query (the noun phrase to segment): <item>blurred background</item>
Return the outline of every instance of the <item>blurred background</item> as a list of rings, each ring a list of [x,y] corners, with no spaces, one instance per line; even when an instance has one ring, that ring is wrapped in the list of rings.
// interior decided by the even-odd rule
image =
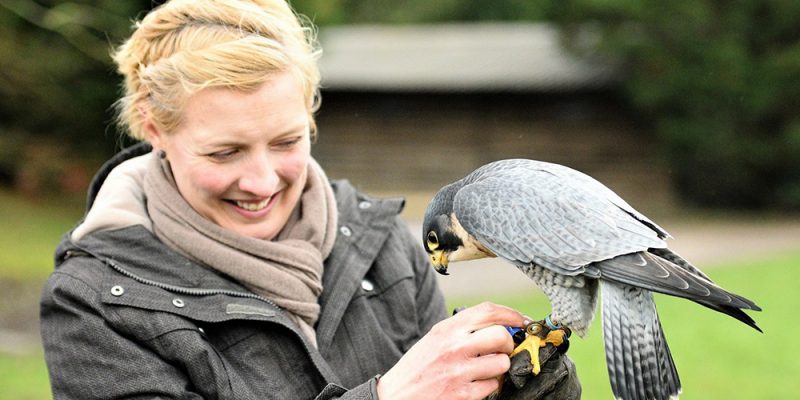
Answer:
[[[666,332],[684,383],[685,399],[734,398],[793,398],[800,389],[798,381],[800,348],[790,335],[800,327],[795,317],[800,301],[794,282],[800,282],[800,27],[800,2],[793,0],[681,0],[666,2],[655,0],[293,0],[291,5],[317,25],[322,48],[323,104],[318,116],[319,138],[311,151],[333,178],[345,178],[375,196],[406,196],[405,218],[417,234],[423,210],[435,190],[487,162],[502,158],[525,157],[569,165],[601,180],[673,234],[672,247],[708,271],[720,284],[759,303],[766,311],[754,316],[767,334],[761,335],[685,302],[658,297]],[[107,54],[131,32],[131,23],[162,2],[145,0],[0,0],[0,399],[50,399],[47,377],[38,338],[38,299],[41,286],[52,269],[52,253],[61,235],[82,217],[84,192],[96,168],[117,150],[132,143],[114,127],[112,105],[119,95],[119,79]],[[512,267],[494,262],[473,262],[457,268],[441,283],[451,305],[473,304],[487,299],[513,305],[537,318],[548,313],[547,301]],[[570,351],[585,387],[584,399],[610,398],[598,323],[586,340],[576,340]]]

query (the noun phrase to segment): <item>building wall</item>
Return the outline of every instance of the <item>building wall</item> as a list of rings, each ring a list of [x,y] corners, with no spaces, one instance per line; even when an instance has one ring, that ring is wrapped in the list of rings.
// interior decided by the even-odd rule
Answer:
[[[560,163],[590,174],[613,189],[642,211],[670,208],[674,201],[668,171],[660,160],[652,135],[637,128],[630,114],[614,94],[601,92],[576,94],[487,93],[384,93],[324,92],[322,106],[318,115],[319,139],[311,151],[333,178],[347,178],[361,188],[372,192],[408,195],[431,192],[446,184],[463,176],[482,164],[499,159],[520,157]]]

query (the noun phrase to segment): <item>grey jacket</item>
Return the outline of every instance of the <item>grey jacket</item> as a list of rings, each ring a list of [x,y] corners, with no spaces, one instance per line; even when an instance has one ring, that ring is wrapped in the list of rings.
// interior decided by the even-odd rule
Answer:
[[[41,306],[41,333],[55,399],[135,398],[226,399],[375,399],[375,376],[388,370],[432,325],[446,317],[443,299],[424,253],[398,217],[402,200],[375,200],[358,193],[348,182],[335,182],[334,187],[338,204],[340,229],[332,253],[325,262],[320,317],[316,327],[319,350],[312,348],[280,308],[231,280],[170,250],[141,225],[90,234],[73,244],[67,234],[56,251],[56,268],[44,289]],[[93,183],[89,203],[110,169],[126,159],[150,150],[144,145],[121,152],[101,170]]]

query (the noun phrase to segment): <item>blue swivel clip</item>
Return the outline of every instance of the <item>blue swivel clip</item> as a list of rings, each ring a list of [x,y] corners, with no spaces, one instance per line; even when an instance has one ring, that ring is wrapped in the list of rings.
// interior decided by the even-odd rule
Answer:
[[[513,340],[516,345],[522,344],[521,343],[525,340],[526,336],[526,332],[524,328],[518,328],[507,326],[505,326],[506,329],[512,337]]]

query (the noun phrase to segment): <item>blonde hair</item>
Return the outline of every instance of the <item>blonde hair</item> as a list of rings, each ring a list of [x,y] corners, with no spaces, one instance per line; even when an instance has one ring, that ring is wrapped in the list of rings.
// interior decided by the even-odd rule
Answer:
[[[319,87],[320,75],[317,63],[320,53],[312,26],[294,12],[284,0],[171,0],[153,10],[133,26],[135,30],[129,39],[111,55],[124,78],[124,95],[116,103],[118,123],[127,131],[128,135],[138,140],[146,140],[140,107],[145,107],[157,127],[168,133],[173,131],[180,125],[184,106],[190,96],[205,88],[222,87],[246,91],[254,90],[277,73],[289,71],[295,73],[302,85],[309,115],[312,137],[316,132],[313,115],[319,106]]]

